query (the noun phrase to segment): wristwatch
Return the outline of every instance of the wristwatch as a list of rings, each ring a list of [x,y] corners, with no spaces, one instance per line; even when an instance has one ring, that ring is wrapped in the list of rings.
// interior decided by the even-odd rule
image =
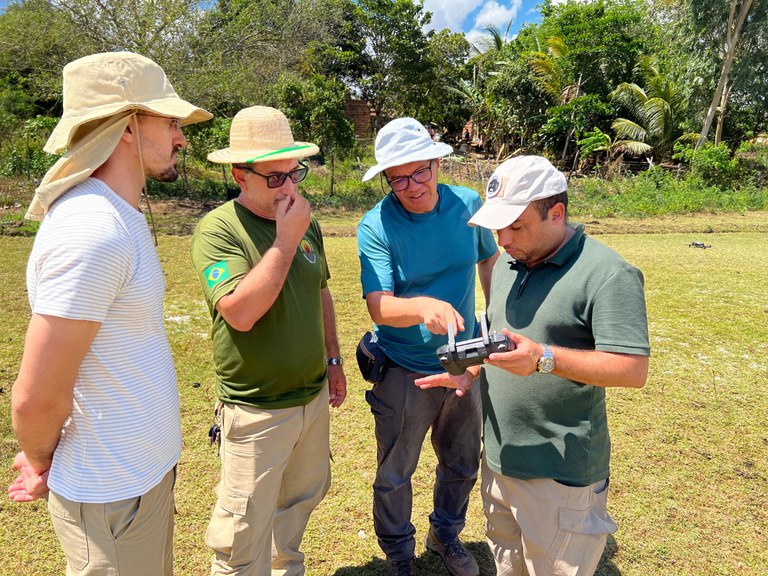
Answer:
[[[543,355],[538,359],[536,370],[541,373],[548,373],[552,372],[555,366],[555,361],[553,353],[550,347],[546,344],[542,343]]]
[[[327,365],[339,365],[339,366],[343,365],[344,361],[343,357],[339,356],[337,357],[331,357],[326,360]]]

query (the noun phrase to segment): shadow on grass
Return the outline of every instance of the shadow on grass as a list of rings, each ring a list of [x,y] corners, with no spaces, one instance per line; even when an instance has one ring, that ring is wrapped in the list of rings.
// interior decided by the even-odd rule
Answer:
[[[332,576],[387,576],[387,562],[381,558],[373,558],[363,566],[346,567],[340,568]],[[448,574],[439,556],[429,551],[424,551],[416,560],[414,564],[414,574],[424,576],[432,575],[443,576]],[[495,569],[493,559],[487,545],[483,540],[473,542],[465,542],[466,547],[478,562],[481,576],[490,576],[495,574]]]
[[[369,562],[361,566],[343,567],[334,572],[333,576],[387,576],[387,562],[380,558],[372,558]],[[465,542],[466,547],[477,560],[481,576],[491,576],[496,574],[493,558],[486,542]],[[417,558],[414,566],[416,575],[427,576],[442,576],[448,573],[437,555],[426,550],[422,555]],[[596,572],[594,576],[620,576],[621,572],[612,560],[618,551],[618,544],[613,536],[609,535],[607,543]]]
[[[613,559],[616,555],[618,551],[618,545],[613,535],[609,535],[604,551],[597,569],[594,576],[620,576],[621,572],[618,567],[614,564]]]

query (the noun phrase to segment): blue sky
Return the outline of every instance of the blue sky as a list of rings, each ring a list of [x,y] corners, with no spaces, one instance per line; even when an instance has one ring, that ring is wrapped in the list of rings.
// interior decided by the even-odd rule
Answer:
[[[539,0],[424,0],[424,8],[432,13],[432,21],[430,27],[439,30],[445,28],[465,33],[470,41],[474,42],[477,36],[484,33],[485,26],[489,24],[493,25],[503,34],[511,19],[513,21],[508,34],[513,37],[524,23],[537,21],[541,19],[536,8]]]

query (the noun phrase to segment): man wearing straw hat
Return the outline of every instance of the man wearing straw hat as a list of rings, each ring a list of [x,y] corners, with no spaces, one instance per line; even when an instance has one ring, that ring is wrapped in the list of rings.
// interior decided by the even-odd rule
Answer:
[[[45,175],[26,217],[43,220],[26,271],[32,313],[19,374],[12,391],[13,426],[22,449],[13,462],[20,475],[8,489],[13,501],[29,501],[46,495],[55,530],[67,559],[67,574],[171,575],[175,468],[181,453],[179,402],[170,348],[163,324],[164,279],[146,220],[138,207],[146,177],[167,181],[177,179],[177,152],[187,144],[180,126],[209,119],[211,114],[179,98],[159,66],[143,56],[126,52],[95,54],[72,62],[63,69],[64,114],[46,145],[47,152],[67,151]]]
[[[494,268],[488,313],[491,329],[505,333],[517,346],[510,352],[491,354],[483,366],[472,366],[461,376],[434,375],[415,382],[421,387],[446,386],[457,388],[457,395],[481,386],[485,418],[482,490],[487,538],[499,576],[550,576],[556,574],[591,576],[597,567],[609,534],[617,530],[607,511],[610,444],[606,411],[606,387],[641,388],[646,382],[650,351],[642,273],[609,248],[585,235],[583,226],[570,226],[567,217],[567,180],[547,159],[537,156],[521,156],[503,162],[489,179],[485,205],[468,222],[495,231],[506,254]],[[471,387],[477,377],[481,385]]]
[[[298,183],[304,179],[309,167],[300,160],[318,152],[317,145],[295,141],[287,118],[275,108],[256,106],[241,110],[232,121],[229,147],[209,153],[210,162],[232,164],[232,174],[240,189],[238,197],[210,212],[200,221],[193,238],[192,257],[213,322],[212,332],[221,434],[221,475],[217,500],[206,535],[206,544],[214,550],[212,574],[303,576],[304,556],[299,547],[311,513],[327,492],[331,480],[328,405],[339,407],[346,396],[346,383],[337,339],[333,303],[327,282],[330,277],[319,224],[310,213],[309,203],[298,191]]]
[[[375,153],[377,164],[363,176],[364,182],[381,173],[392,192],[365,215],[357,229],[363,293],[380,344],[389,362],[384,379],[365,394],[375,420],[378,465],[373,487],[374,526],[392,576],[410,576],[415,548],[415,528],[411,522],[412,504],[411,478],[417,466],[424,438],[431,426],[431,440],[438,460],[426,547],[440,556],[449,572],[455,576],[476,576],[479,572],[477,563],[458,538],[465,522],[470,493],[476,482],[480,455],[480,397],[478,391],[461,398],[440,388],[422,392],[413,385],[414,378],[444,371],[434,351],[446,342],[449,322],[466,338],[473,338],[478,328],[475,316],[475,277],[477,269],[486,301],[489,296],[490,272],[499,254],[490,231],[466,227],[466,222],[482,204],[478,193],[468,188],[438,184],[439,158],[452,152],[450,145],[433,142],[426,128],[413,118],[399,118],[385,125],[376,136]]]

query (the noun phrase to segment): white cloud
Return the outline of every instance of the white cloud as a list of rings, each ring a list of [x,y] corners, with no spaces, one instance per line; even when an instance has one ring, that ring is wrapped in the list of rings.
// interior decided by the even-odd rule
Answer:
[[[508,24],[515,19],[522,5],[522,0],[512,0],[509,6],[504,6],[495,1],[486,2],[476,16],[473,27],[465,36],[470,43],[481,51],[485,51],[492,43],[491,38],[486,29],[486,27],[492,26],[498,29],[502,35],[504,35]],[[516,34],[507,37],[507,40],[512,40]],[[517,27],[512,26],[512,30],[516,30]]]
[[[476,17],[473,31],[483,30],[487,26],[494,26],[503,32],[510,21],[515,19],[522,4],[522,0],[512,0],[508,6],[502,5],[494,1],[486,2]]]
[[[483,4],[483,0],[424,0],[424,9],[432,13],[432,19],[428,28],[438,30],[448,28],[455,31],[459,31],[464,28],[463,24],[466,17],[478,7]]]

